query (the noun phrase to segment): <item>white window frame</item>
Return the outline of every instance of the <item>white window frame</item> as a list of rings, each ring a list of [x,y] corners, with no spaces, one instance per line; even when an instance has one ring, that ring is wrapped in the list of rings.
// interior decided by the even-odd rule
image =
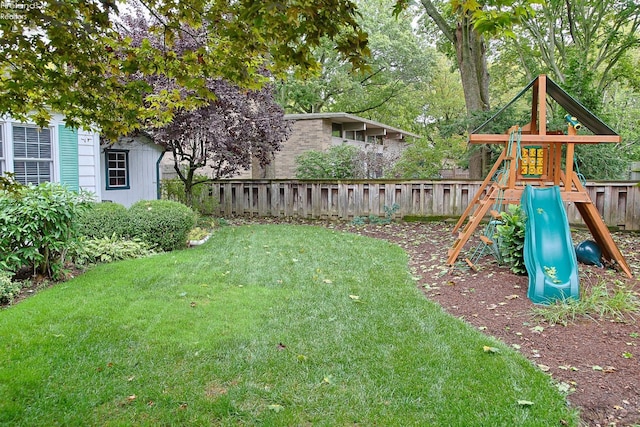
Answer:
[[[55,181],[54,158],[54,129],[50,127],[40,129],[37,126],[23,123],[13,123],[11,127],[11,142],[13,154],[13,171],[16,181],[25,184],[29,183],[38,184],[44,182],[51,182]],[[34,129],[38,131],[38,136],[37,140],[38,150],[37,156],[29,156],[28,147],[25,145],[25,157],[18,157],[16,154],[16,131],[24,129],[25,137],[24,143],[27,144],[27,129]],[[49,137],[48,143],[49,147],[48,157],[43,157],[41,153],[42,146],[41,140],[41,132],[47,129]],[[27,172],[29,164],[35,164],[38,170],[35,176],[35,181]],[[25,171],[24,175],[21,175],[16,172],[16,165],[19,163],[24,163]],[[40,167],[45,164],[48,165],[48,174],[41,174]]]

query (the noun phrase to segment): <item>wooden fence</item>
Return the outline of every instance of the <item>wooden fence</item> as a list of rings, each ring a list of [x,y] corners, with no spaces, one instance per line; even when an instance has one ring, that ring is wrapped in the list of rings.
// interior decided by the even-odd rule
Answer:
[[[225,180],[210,183],[209,196],[216,197],[220,202],[218,215],[225,216],[294,217],[315,219],[350,220],[355,217],[372,215],[384,217],[387,209],[397,206],[393,218],[409,216],[434,217],[456,217],[460,216],[481,185],[481,181],[463,180],[412,181],[375,180],[363,181],[256,180]],[[635,182],[587,182],[586,187],[590,196],[608,226],[626,230],[640,230],[640,188]],[[578,224],[582,222],[580,215],[572,204],[567,204],[567,214],[571,223]]]

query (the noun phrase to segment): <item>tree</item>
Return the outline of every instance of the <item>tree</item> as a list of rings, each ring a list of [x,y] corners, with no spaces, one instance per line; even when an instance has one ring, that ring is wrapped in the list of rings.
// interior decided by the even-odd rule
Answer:
[[[192,205],[192,186],[206,182],[200,179],[194,179],[197,172],[208,166],[212,179],[233,177],[240,169],[249,170],[253,162],[257,162],[262,168],[271,162],[281,143],[289,136],[290,124],[284,120],[284,111],[276,104],[269,86],[245,93],[237,87],[218,79],[206,85],[216,96],[216,100],[196,109],[178,112],[171,122],[161,127],[149,130],[155,141],[166,149],[172,156],[176,173],[185,186],[185,196],[187,204]]]
[[[42,126],[47,124],[52,110],[65,114],[68,126],[100,127],[102,134],[112,137],[122,135],[140,127],[140,119],[157,123],[168,123],[178,110],[205,105],[213,94],[201,85],[206,78],[222,78],[246,89],[257,89],[269,81],[260,71],[266,68],[273,73],[280,73],[293,67],[303,71],[317,67],[311,50],[325,37],[335,41],[339,53],[358,68],[364,66],[363,57],[368,54],[367,37],[356,22],[357,8],[351,0],[218,1],[192,0],[143,0],[144,6],[158,21],[150,30],[165,42],[159,47],[145,43],[130,46],[130,39],[120,37],[114,26],[120,3],[109,0],[42,0],[25,8],[4,10],[0,20],[0,114],[8,113],[18,120],[31,117]],[[185,25],[198,29],[203,26],[207,31],[205,42],[196,49],[175,54],[171,48]],[[175,79],[181,87],[193,90],[186,95],[177,91],[151,93],[146,79],[162,75]]]
[[[358,22],[360,27],[368,33],[371,56],[367,59],[368,69],[361,73],[353,72],[351,65],[337,55],[332,41],[328,40],[314,50],[315,57],[321,66],[316,75],[301,80],[290,75],[280,87],[278,99],[288,112],[301,113],[326,112],[344,112],[409,129],[414,126],[416,117],[420,115],[426,88],[435,67],[434,50],[412,27],[413,14],[403,11],[396,19],[392,14],[393,0],[357,0],[359,15]]]
[[[185,187],[185,197],[188,205],[192,206],[192,190],[194,185],[201,184],[203,180],[195,179],[196,172],[207,166],[211,168],[211,176],[215,179],[231,177],[241,169],[249,169],[254,161],[264,166],[272,160],[274,152],[278,150],[282,141],[288,137],[291,125],[284,120],[284,110],[275,103],[270,84],[259,89],[245,90],[220,78],[207,78],[202,83],[199,93],[204,89],[209,93],[206,104],[193,109],[184,108],[175,112],[171,122],[160,125],[146,123],[145,131],[156,143],[162,145],[173,157],[175,171]],[[160,48],[165,41],[151,32],[152,24],[139,9],[137,15],[126,15],[120,28],[121,34],[129,39],[134,47],[147,44],[153,48]],[[186,27],[178,33],[169,53],[179,57],[190,51],[196,51],[207,40],[207,29],[203,26],[199,28]],[[151,78],[147,76],[146,82],[152,90],[151,96],[169,92],[182,94],[189,93],[192,89],[182,87],[179,81],[169,75],[159,74]],[[261,75],[268,78],[268,73],[264,70]]]
[[[640,46],[640,6],[637,2],[624,0],[611,2],[599,0],[548,0],[543,7],[537,8],[536,16],[526,16],[520,24],[521,34],[507,41],[507,45],[514,49],[519,64],[529,80],[541,73],[548,74],[589,109],[599,111],[602,104],[604,91],[616,80],[633,79],[633,73],[621,73],[621,67],[633,49]]]
[[[607,2],[599,0],[548,0],[544,8],[538,8],[536,15],[524,18],[519,28],[518,36],[505,41],[497,59],[509,72],[511,80],[515,71],[528,81],[541,73],[547,74],[592,112],[596,113],[616,128],[627,142],[616,146],[595,145],[577,147],[576,158],[583,173],[591,179],[611,179],[624,177],[627,157],[633,156],[633,142],[639,140],[634,126],[629,126],[630,113],[634,111],[638,95],[636,74],[638,48],[640,44],[640,4],[632,1]],[[556,118],[562,117],[566,112],[555,109],[553,113]]]
[[[421,0],[421,4],[432,22],[453,48],[462,84],[467,113],[470,116],[479,111],[486,111],[490,110],[489,87],[489,77],[487,61],[487,43],[486,36],[499,35],[512,35],[511,27],[525,16],[532,14],[531,1],[527,0],[504,1],[500,0],[453,0],[446,3],[429,0]],[[476,155],[472,155],[470,161],[470,177],[479,178],[483,176],[482,164],[487,163],[485,158],[486,150],[481,150]]]

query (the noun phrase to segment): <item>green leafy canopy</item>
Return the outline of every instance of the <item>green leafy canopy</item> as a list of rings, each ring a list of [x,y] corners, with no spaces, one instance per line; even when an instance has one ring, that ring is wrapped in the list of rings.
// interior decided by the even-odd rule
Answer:
[[[130,39],[119,35],[116,24],[121,2],[93,0],[63,1],[44,0],[26,4],[30,7],[10,9],[13,4],[3,8],[0,20],[0,114],[9,114],[20,121],[30,118],[43,127],[49,122],[51,111],[65,114],[67,125],[74,127],[100,128],[103,134],[112,137],[125,134],[139,127],[141,122],[168,123],[177,110],[194,108],[207,101],[210,94],[201,87],[206,77],[223,78],[244,88],[259,88],[265,81],[261,71],[265,68],[277,74],[293,67],[305,71],[315,69],[316,63],[311,52],[324,36],[336,41],[337,51],[357,68],[365,67],[364,58],[369,54],[367,35],[356,22],[357,8],[353,1],[331,0],[241,1],[237,2],[193,0],[180,1],[150,0],[142,2],[147,11],[161,22],[151,30],[162,36],[168,49],[155,48],[149,43],[130,45]],[[201,27],[203,22],[207,28],[207,40],[202,48],[176,56],[170,49],[182,26]],[[143,77],[166,75],[194,94],[186,98],[178,91],[169,91],[149,96],[149,87]]]

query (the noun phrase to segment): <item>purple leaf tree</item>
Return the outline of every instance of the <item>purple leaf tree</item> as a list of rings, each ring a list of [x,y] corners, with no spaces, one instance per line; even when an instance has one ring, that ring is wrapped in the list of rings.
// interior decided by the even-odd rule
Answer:
[[[154,124],[145,127],[145,133],[172,155],[175,171],[185,187],[186,202],[192,205],[192,187],[205,181],[194,179],[197,171],[215,179],[232,177],[242,170],[249,170],[255,161],[262,167],[270,163],[275,153],[290,133],[290,124],[284,120],[284,111],[275,101],[271,84],[265,84],[259,89],[249,90],[243,89],[220,78],[204,75],[187,86],[179,84],[173,79],[159,72],[152,77],[146,77],[145,81],[153,89],[153,95],[163,99],[172,98],[172,105],[178,106],[170,122],[162,125]],[[178,32],[178,37],[168,43],[161,33],[152,30],[158,27],[157,23],[151,22],[139,11],[135,14],[122,17],[121,36],[131,39],[131,45],[143,47],[147,43],[169,56],[201,58],[200,54],[206,46],[208,25],[197,28],[185,27]],[[266,71],[262,74],[267,81],[270,77]],[[200,100],[194,105],[193,99]]]

